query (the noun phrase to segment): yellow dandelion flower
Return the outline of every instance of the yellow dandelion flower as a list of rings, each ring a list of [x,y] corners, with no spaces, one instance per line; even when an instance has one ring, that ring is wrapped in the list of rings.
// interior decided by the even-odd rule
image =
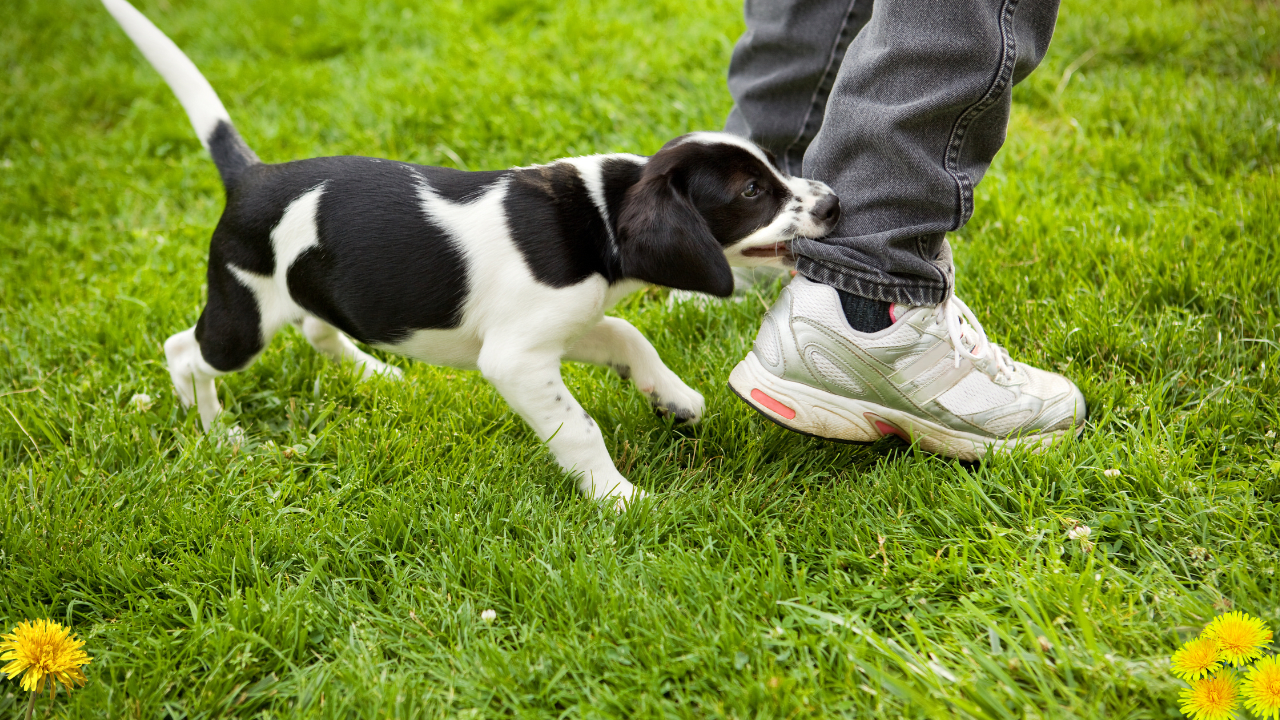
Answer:
[[[1218,641],[1213,638],[1197,638],[1189,641],[1173,654],[1171,661],[1173,674],[1180,678],[1189,682],[1209,675],[1219,668],[1222,660],[1219,654]]]
[[[1272,720],[1280,716],[1280,657],[1273,655],[1259,661],[1250,668],[1244,688],[1246,706],[1256,715],[1264,720]]]
[[[1218,641],[1220,654],[1224,661],[1236,666],[1245,664],[1261,656],[1263,649],[1271,640],[1273,634],[1262,621],[1241,612],[1234,612],[1217,616],[1206,628],[1200,637],[1211,637]]]
[[[1190,688],[1183,690],[1180,696],[1180,708],[1183,714],[1195,720],[1226,720],[1231,717],[1238,703],[1239,693],[1234,676],[1224,674],[1215,677],[1199,679],[1193,682]]]
[[[84,685],[86,679],[80,668],[90,662],[91,658],[82,648],[84,644],[60,624],[46,620],[19,623],[10,634],[0,635],[0,662],[9,661],[0,671],[12,678],[21,677],[21,687],[24,691],[41,692],[47,679],[51,696],[59,683],[69,690],[74,685]]]

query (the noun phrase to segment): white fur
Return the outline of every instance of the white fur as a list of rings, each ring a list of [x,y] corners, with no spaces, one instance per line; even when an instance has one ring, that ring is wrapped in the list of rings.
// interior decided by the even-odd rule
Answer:
[[[102,0],[104,5],[147,59],[163,77],[186,111],[201,143],[208,149],[210,138],[220,120],[230,123],[229,115],[213,88],[186,55],[149,20],[125,0]]]
[[[597,330],[623,321],[604,317],[604,311],[626,292],[635,290],[640,284],[627,282],[611,288],[602,276],[593,276],[567,288],[554,288],[536,281],[512,238],[504,210],[507,181],[499,182],[468,203],[457,203],[441,198],[421,178],[418,185],[424,213],[452,237],[467,263],[468,285],[502,289],[496,292],[471,292],[464,303],[460,327],[449,330],[423,330],[386,349],[428,362],[478,368],[549,447],[564,470],[579,477],[581,491],[595,499],[614,498],[621,504],[643,495],[616,471],[598,427],[562,382],[559,363],[577,341],[589,335],[611,348],[609,352],[596,350],[580,359],[589,362],[630,366],[639,386],[648,394],[665,393],[662,402],[670,402],[689,412],[695,420],[702,415],[702,398],[663,365],[656,352],[637,331],[623,343],[618,334]]]
[[[682,136],[682,142],[693,142],[708,145],[732,145],[748,151],[767,165],[772,168],[764,152],[757,145],[742,137],[728,133],[711,131],[698,131]]]
[[[227,266],[240,282],[252,290],[257,302],[261,318],[262,341],[265,346],[279,329],[286,324],[301,322],[306,315],[305,311],[292,300],[287,287],[287,272],[298,256],[308,249],[318,244],[318,235],[315,220],[324,185],[308,191],[291,202],[270,235],[275,261],[274,273],[270,276],[259,275],[232,265]]]
[[[214,379],[224,373],[215,369],[204,360],[195,336],[195,328],[190,328],[174,335],[167,339],[164,346],[169,369],[178,396],[185,407],[196,405],[206,430],[210,429],[221,408],[217,397]]]
[[[397,379],[403,376],[402,371],[381,361],[362,351],[344,334],[336,328],[313,316],[306,316],[301,323],[301,329],[308,342],[317,350],[340,362],[354,362],[361,369],[363,378],[368,379],[376,375],[387,375]]]

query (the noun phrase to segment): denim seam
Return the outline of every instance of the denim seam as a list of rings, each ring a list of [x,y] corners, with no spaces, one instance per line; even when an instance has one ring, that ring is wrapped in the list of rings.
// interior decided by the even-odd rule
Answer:
[[[968,175],[959,169],[959,156],[968,128],[975,118],[994,104],[1011,79],[1014,68],[1016,55],[1016,39],[1013,28],[1013,16],[1019,0],[1005,0],[1001,8],[999,25],[1002,38],[1001,56],[995,76],[987,90],[981,98],[963,111],[954,123],[945,153],[944,167],[956,182],[960,201],[954,223],[954,228],[959,228],[973,212],[973,184]]]
[[[829,83],[833,68],[838,71],[843,54],[849,43],[844,37],[848,28],[855,7],[860,0],[851,0],[842,20],[842,24],[829,55],[828,62],[812,94],[808,109],[795,138],[783,151],[782,155],[786,173],[792,174],[790,153],[806,136],[815,111],[819,105],[824,105],[833,81]],[[822,92],[825,85],[828,92]]]

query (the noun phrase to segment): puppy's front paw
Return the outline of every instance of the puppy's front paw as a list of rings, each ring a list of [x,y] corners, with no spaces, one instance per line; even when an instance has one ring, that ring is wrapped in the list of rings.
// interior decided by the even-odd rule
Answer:
[[[705,402],[702,395],[688,386],[676,376],[673,375],[664,382],[657,383],[652,391],[648,393],[652,405],[656,413],[661,417],[672,416],[677,422],[695,424],[703,417]]]
[[[615,470],[611,472],[607,471],[591,473],[581,479],[580,488],[584,494],[593,500],[603,502],[616,511],[622,511],[648,495],[633,485]]]
[[[618,496],[614,498],[612,506],[615,512],[623,512],[634,507],[642,500],[649,497],[649,494],[642,490],[633,486],[630,496]]]

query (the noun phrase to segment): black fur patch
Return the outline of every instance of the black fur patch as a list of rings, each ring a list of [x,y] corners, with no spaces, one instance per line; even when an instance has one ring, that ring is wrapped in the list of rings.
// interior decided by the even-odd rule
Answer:
[[[256,300],[250,290],[244,286],[228,267],[226,259],[216,244],[211,248],[207,272],[208,299],[195,328],[195,337],[200,347],[201,354],[207,363],[219,371],[229,372],[241,369],[250,363],[263,348],[260,316]]]
[[[623,204],[627,191],[640,180],[645,165],[632,159],[624,157],[606,158],[602,163],[602,177],[604,192],[609,217],[616,237],[618,220],[621,214]]]
[[[242,172],[246,169],[261,162],[254,152],[250,149],[234,127],[226,121],[219,121],[207,141],[210,154],[220,174],[224,187],[229,188],[234,185]]]
[[[772,222],[793,197],[792,193],[758,157],[743,148],[725,144],[710,145],[686,141],[665,151],[673,156],[669,161],[674,167],[673,173],[683,177],[686,192],[699,212],[705,219],[712,234],[722,246],[731,245]],[[757,194],[749,198],[742,194],[750,183],[755,183]]]
[[[297,304],[362,342],[390,344],[403,340],[412,330],[456,328],[468,290],[466,263],[461,252],[446,231],[432,223],[423,209],[417,186],[422,181],[448,199],[461,201],[478,196],[503,173],[472,173],[364,158],[323,158],[328,171],[317,212],[318,246],[301,254],[287,272],[289,290]]]
[[[251,294],[225,268],[227,263],[259,275],[273,275],[275,262],[270,236],[291,201],[324,183],[317,215],[318,247],[303,252],[291,266],[287,278],[291,295],[300,306],[359,340],[369,343],[396,343],[415,329],[455,328],[468,290],[465,263],[453,240],[425,216],[416,187],[423,179],[442,197],[460,203],[480,195],[506,171],[472,173],[362,157],[328,157],[274,165],[252,165],[243,169],[228,189],[227,206],[212,239],[210,257],[210,302],[197,333],[202,346],[223,347],[226,366],[240,366],[262,348],[252,348],[236,337],[236,324],[253,325],[255,338],[260,335],[258,313]],[[229,283],[239,289],[221,290],[222,298],[215,303],[215,286]]]
[[[593,274],[600,274],[611,283],[620,278],[620,270],[610,248],[609,232],[577,169],[569,163],[554,164],[513,171],[505,202],[507,218],[513,239],[536,279],[541,283],[558,288],[574,285]]]

